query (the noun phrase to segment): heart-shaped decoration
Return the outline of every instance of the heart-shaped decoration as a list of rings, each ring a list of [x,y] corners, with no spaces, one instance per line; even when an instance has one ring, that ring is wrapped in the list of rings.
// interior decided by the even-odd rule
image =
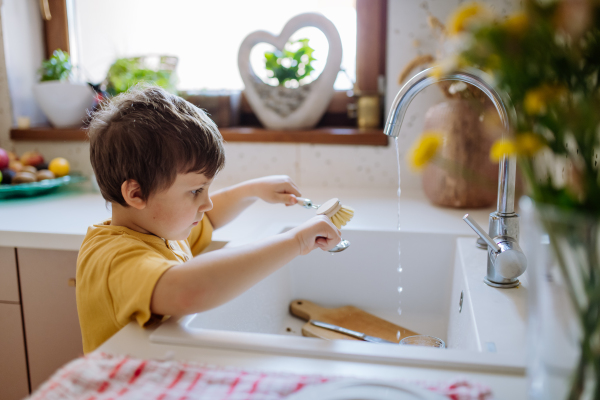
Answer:
[[[313,13],[303,13],[289,20],[278,37],[266,31],[257,31],[248,35],[241,44],[238,55],[238,67],[245,86],[245,95],[251,107],[263,125],[270,129],[283,129],[287,130],[312,128],[316,125],[328,107],[334,92],[333,86],[341,66],[342,52],[342,46],[339,34],[333,23],[321,14]],[[329,50],[325,67],[317,79],[308,84],[296,88],[274,87],[263,82],[254,72],[250,63],[250,54],[252,49],[256,44],[264,42],[272,45],[282,51],[292,34],[300,29],[309,26],[315,27],[324,33],[329,43]]]

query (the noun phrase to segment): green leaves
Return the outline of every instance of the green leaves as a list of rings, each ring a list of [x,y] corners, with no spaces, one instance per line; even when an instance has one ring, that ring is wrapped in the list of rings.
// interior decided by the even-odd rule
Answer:
[[[314,69],[311,64],[315,59],[312,55],[315,50],[308,45],[309,39],[304,38],[296,41],[289,41],[282,51],[277,50],[274,52],[265,52],[265,67],[269,72],[269,76],[276,79],[279,86],[284,86],[286,82],[295,81],[301,84],[300,81],[309,76]],[[293,48],[299,45],[298,49],[294,51]]]
[[[69,54],[57,48],[49,59],[42,62],[42,65],[38,71],[40,74],[40,81],[44,82],[45,81],[59,80],[60,81],[68,79],[71,73],[72,67]]]
[[[114,96],[126,91],[131,87],[141,82],[151,83],[164,88],[169,91],[174,92],[176,91],[173,81],[172,71],[166,70],[155,70],[149,69],[143,66],[139,58],[123,58],[117,59],[108,72],[108,80],[107,91],[110,95]]]

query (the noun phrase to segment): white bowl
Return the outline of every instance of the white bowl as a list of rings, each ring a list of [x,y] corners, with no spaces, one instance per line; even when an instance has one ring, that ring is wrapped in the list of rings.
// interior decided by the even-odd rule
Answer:
[[[87,116],[87,110],[92,108],[95,94],[92,88],[87,84],[56,81],[48,81],[46,82],[41,82],[34,86],[34,93],[37,101],[42,110],[53,126],[58,128],[75,127],[80,127]]]

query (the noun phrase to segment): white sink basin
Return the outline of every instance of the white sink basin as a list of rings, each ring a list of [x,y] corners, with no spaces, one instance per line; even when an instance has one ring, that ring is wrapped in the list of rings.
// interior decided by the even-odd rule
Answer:
[[[521,304],[507,290],[495,289],[483,284],[486,253],[473,247],[474,238],[460,239],[451,234],[386,231],[345,230],[342,235],[352,243],[350,249],[333,255],[320,250],[296,259],[231,302],[210,311],[166,322],[152,333],[150,339],[154,342],[258,351],[404,364],[444,366],[519,373],[523,373],[524,359],[519,339],[525,333],[522,327],[514,329],[512,309],[500,314],[504,321],[486,317],[504,302]],[[358,341],[328,341],[301,336],[301,327],[306,322],[291,315],[288,310],[290,302],[296,299],[306,299],[325,307],[353,305],[387,320],[422,334],[436,336],[446,341],[448,349],[375,344]],[[494,335],[497,325],[516,332],[503,341]],[[402,273],[398,271],[399,262],[398,247],[399,242],[401,246],[401,260]],[[462,310],[458,311],[461,291],[463,295]],[[492,302],[484,300],[489,295]],[[461,246],[469,249],[461,251]]]

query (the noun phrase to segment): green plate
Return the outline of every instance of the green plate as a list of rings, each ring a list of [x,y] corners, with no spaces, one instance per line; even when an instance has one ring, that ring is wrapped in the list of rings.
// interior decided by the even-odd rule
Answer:
[[[52,192],[60,187],[75,183],[81,182],[86,180],[86,177],[75,175],[68,175],[63,177],[45,180],[39,182],[16,184],[0,184],[0,199],[16,197],[21,197],[36,196],[46,194]]]

